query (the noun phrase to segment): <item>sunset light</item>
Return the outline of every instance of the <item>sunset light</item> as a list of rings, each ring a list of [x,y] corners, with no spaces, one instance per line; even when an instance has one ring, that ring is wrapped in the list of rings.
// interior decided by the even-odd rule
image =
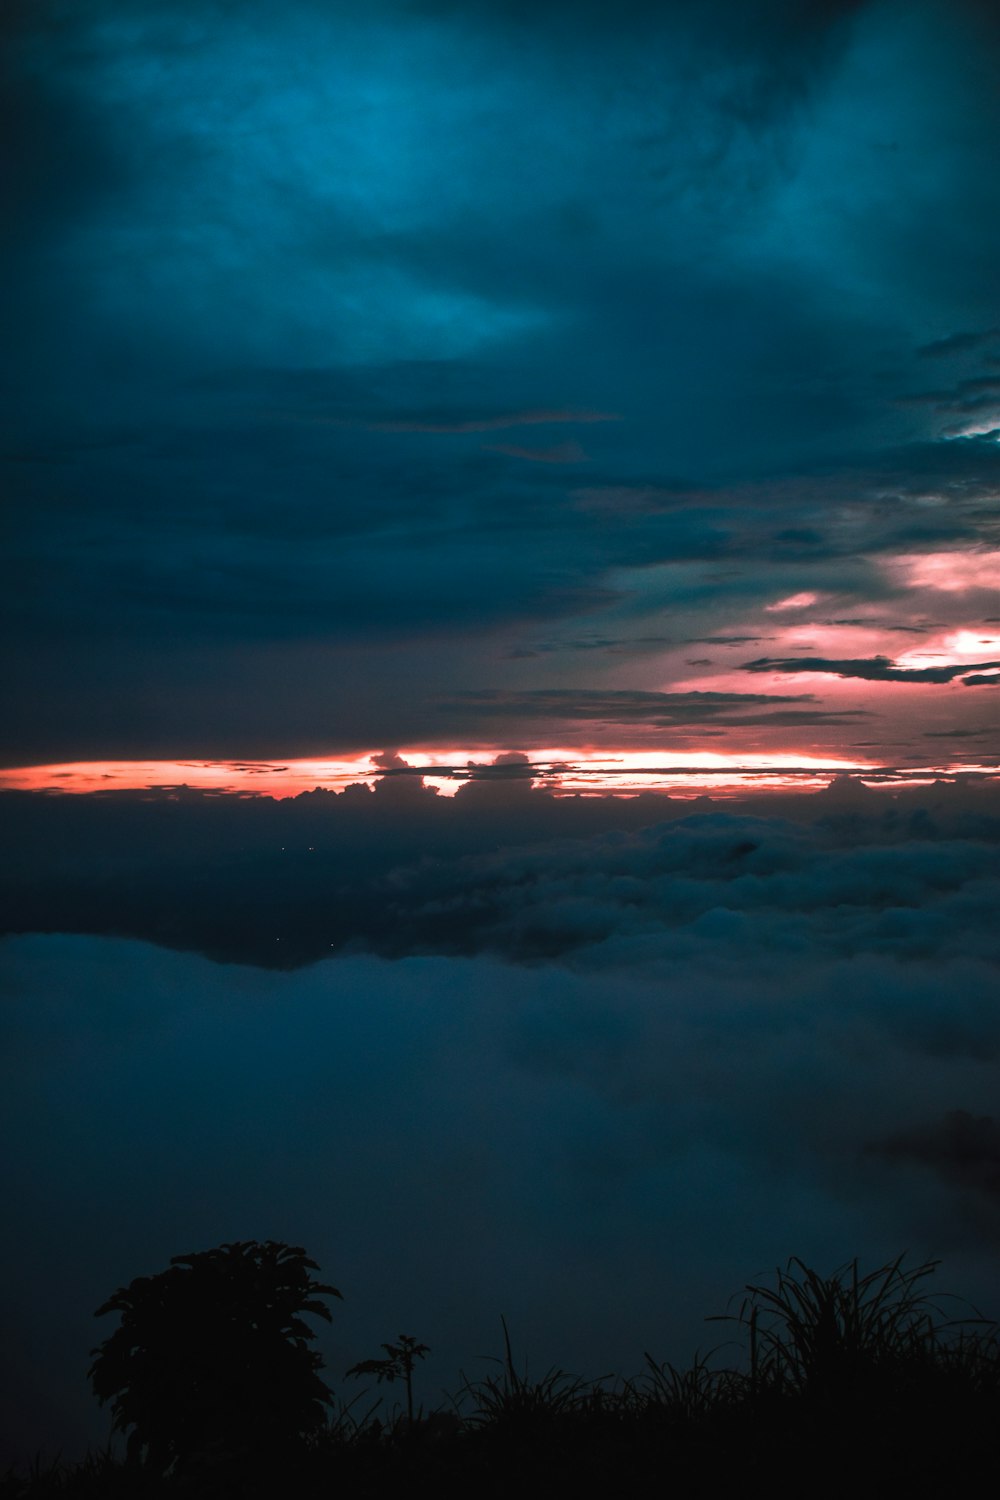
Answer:
[[[71,794],[143,790],[164,794],[192,791],[286,798],[317,789],[340,791],[351,785],[370,785],[381,778],[417,778],[443,795],[453,796],[461,786],[475,780],[524,781],[558,794],[588,793],[633,794],[642,791],[669,792],[672,796],[725,795],[755,790],[808,790],[827,785],[833,777],[847,775],[903,784],[919,778],[998,774],[993,766],[947,763],[901,768],[869,760],[814,755],[702,752],[581,751],[569,748],[540,748],[513,755],[478,748],[474,750],[405,750],[387,759],[373,753],[346,758],[248,762],[178,761],[96,762],[0,769],[0,788]]]
[[[886,570],[907,588],[915,590],[925,589],[947,593],[957,593],[975,589],[997,592],[1000,587],[1000,550],[956,550],[900,555],[885,561]]]

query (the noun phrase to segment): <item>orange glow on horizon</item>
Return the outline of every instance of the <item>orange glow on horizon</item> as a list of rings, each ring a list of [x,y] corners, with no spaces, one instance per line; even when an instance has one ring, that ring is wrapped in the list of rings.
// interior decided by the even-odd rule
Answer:
[[[450,797],[469,781],[523,779],[503,765],[520,765],[522,753],[491,749],[416,749],[389,757],[372,752],[344,757],[257,761],[96,761],[0,769],[0,789],[76,793],[146,790],[170,794],[186,790],[284,798],[316,789],[341,791],[348,786],[412,776]],[[966,764],[900,768],[844,757],[786,753],[729,754],[713,751],[671,752],[600,751],[546,748],[524,752],[523,780],[557,793],[613,793],[629,795],[652,790],[690,796],[705,794],[728,795],[756,790],[818,789],[839,775],[852,775],[860,781],[913,781],[951,775],[998,776],[996,767]]]

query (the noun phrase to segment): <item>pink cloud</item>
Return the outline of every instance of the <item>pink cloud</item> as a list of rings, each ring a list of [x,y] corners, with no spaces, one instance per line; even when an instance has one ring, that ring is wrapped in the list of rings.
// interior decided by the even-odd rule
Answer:
[[[894,579],[905,587],[915,589],[928,589],[950,593],[974,589],[1000,590],[1000,551],[945,550],[938,552],[918,554],[903,554],[887,561],[884,565]]]
[[[817,603],[820,597],[817,593],[805,591],[794,594],[776,602],[765,606],[765,610],[769,613],[807,608]]]

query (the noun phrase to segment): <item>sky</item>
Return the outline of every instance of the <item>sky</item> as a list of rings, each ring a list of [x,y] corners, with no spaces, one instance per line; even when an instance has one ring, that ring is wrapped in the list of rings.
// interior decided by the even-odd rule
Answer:
[[[672,1359],[707,1348],[702,1320],[750,1277],[798,1253],[821,1261],[945,1256],[952,1286],[1000,1312],[992,1268],[1000,1229],[996,897],[1000,810],[1000,301],[995,264],[1000,225],[1000,14],[987,0],[369,0],[9,0],[0,19],[3,730],[0,739],[1,942],[6,1202],[18,1202],[20,1236],[0,1250],[15,1404],[4,1452],[80,1446],[107,1431],[85,1387],[94,1309],[121,1282],[229,1238],[301,1241],[346,1296],[329,1337],[334,1376],[404,1329],[432,1345],[437,1385],[496,1345],[501,1312],[536,1362],[637,1369],[651,1342]]]
[[[619,6],[378,0],[369,5],[162,0],[15,3],[4,14],[6,194],[2,453],[9,499],[3,581],[8,767],[128,760],[281,760],[436,748],[820,754],[867,764],[995,763],[1000,649],[995,501],[1000,470],[1000,325],[994,251],[1000,219],[996,8],[981,4],[680,0]]]

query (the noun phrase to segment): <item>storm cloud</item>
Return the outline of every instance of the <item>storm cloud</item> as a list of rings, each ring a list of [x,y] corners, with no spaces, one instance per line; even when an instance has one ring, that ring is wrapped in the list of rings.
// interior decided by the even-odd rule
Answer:
[[[876,610],[870,646],[817,651],[827,661],[877,658],[890,628],[942,618],[923,585],[901,591],[885,575],[895,553],[980,549],[992,536],[999,451],[985,433],[997,348],[993,253],[1000,207],[988,144],[996,137],[995,21],[981,4],[788,3],[547,6],[378,3],[352,14],[301,0],[283,7],[139,0],[69,9],[47,0],[7,7],[4,99],[10,232],[4,248],[3,457],[9,526],[2,583],[9,720],[4,754],[14,762],[158,755],[286,755],[463,737],[431,704],[479,689],[525,695],[551,688],[538,663],[558,652],[560,689],[689,692],[691,671],[656,639],[757,635],[773,600],[814,591],[845,616]],[[808,717],[772,725],[802,749],[816,726]],[[729,691],[714,661],[697,690]],[[618,641],[589,655],[586,676],[574,642]],[[877,732],[888,747],[900,733],[891,716]]]

